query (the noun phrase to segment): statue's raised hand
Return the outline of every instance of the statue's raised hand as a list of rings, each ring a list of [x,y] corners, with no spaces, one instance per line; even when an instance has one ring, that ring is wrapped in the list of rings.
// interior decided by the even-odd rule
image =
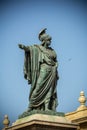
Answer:
[[[24,49],[25,47],[25,45],[19,44],[18,43],[19,48]]]
[[[18,44],[19,48],[25,50],[23,51],[29,52],[29,46],[26,46],[22,44]]]

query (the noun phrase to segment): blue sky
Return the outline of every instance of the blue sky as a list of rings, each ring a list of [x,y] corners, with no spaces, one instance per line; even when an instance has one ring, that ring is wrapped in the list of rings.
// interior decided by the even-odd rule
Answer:
[[[0,105],[0,128],[2,128],[2,123],[5,113],[9,116],[11,123],[15,121],[21,113],[22,113],[27,109],[28,105],[28,99],[30,88],[27,83],[23,76],[23,74],[24,52],[18,48],[18,43],[22,43],[26,45],[39,44],[41,43],[38,39],[38,34],[40,30],[46,27],[47,29],[47,33],[52,36],[52,46],[56,52],[59,65],[58,69],[60,78],[57,85],[58,99],[59,104],[56,111],[67,113],[76,110],[79,105],[78,99],[81,89],[85,92],[86,98],[87,96],[87,40],[87,2],[84,0],[43,0],[11,0],[5,1],[7,0],[1,0],[0,3]]]

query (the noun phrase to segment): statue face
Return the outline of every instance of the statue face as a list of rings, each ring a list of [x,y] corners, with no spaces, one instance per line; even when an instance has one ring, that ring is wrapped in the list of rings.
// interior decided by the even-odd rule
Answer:
[[[51,39],[45,39],[45,43],[48,47],[51,43]]]
[[[49,35],[45,34],[46,35],[44,39],[46,45],[49,46],[51,43],[51,39],[52,39]]]

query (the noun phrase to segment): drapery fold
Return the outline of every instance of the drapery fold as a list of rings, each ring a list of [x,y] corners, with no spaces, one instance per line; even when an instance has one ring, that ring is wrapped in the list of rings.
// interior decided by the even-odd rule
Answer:
[[[24,74],[25,80],[26,78],[31,85],[29,100],[30,102],[30,107],[37,108],[39,107],[44,103],[48,102],[49,99],[51,103],[50,108],[51,109],[53,109],[52,106],[55,106],[51,104],[55,104],[56,107],[57,105],[57,92],[56,88],[57,84],[57,61],[54,59],[56,58],[54,50],[50,49],[47,49],[40,45],[32,45],[34,46],[29,46],[29,51],[25,51],[24,68]]]

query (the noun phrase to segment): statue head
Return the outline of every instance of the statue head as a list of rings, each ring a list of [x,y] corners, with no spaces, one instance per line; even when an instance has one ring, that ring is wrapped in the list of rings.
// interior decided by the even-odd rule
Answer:
[[[50,44],[52,39],[52,37],[50,35],[46,34],[46,28],[42,30],[41,30],[39,34],[39,39],[42,43],[42,45],[46,44]]]

